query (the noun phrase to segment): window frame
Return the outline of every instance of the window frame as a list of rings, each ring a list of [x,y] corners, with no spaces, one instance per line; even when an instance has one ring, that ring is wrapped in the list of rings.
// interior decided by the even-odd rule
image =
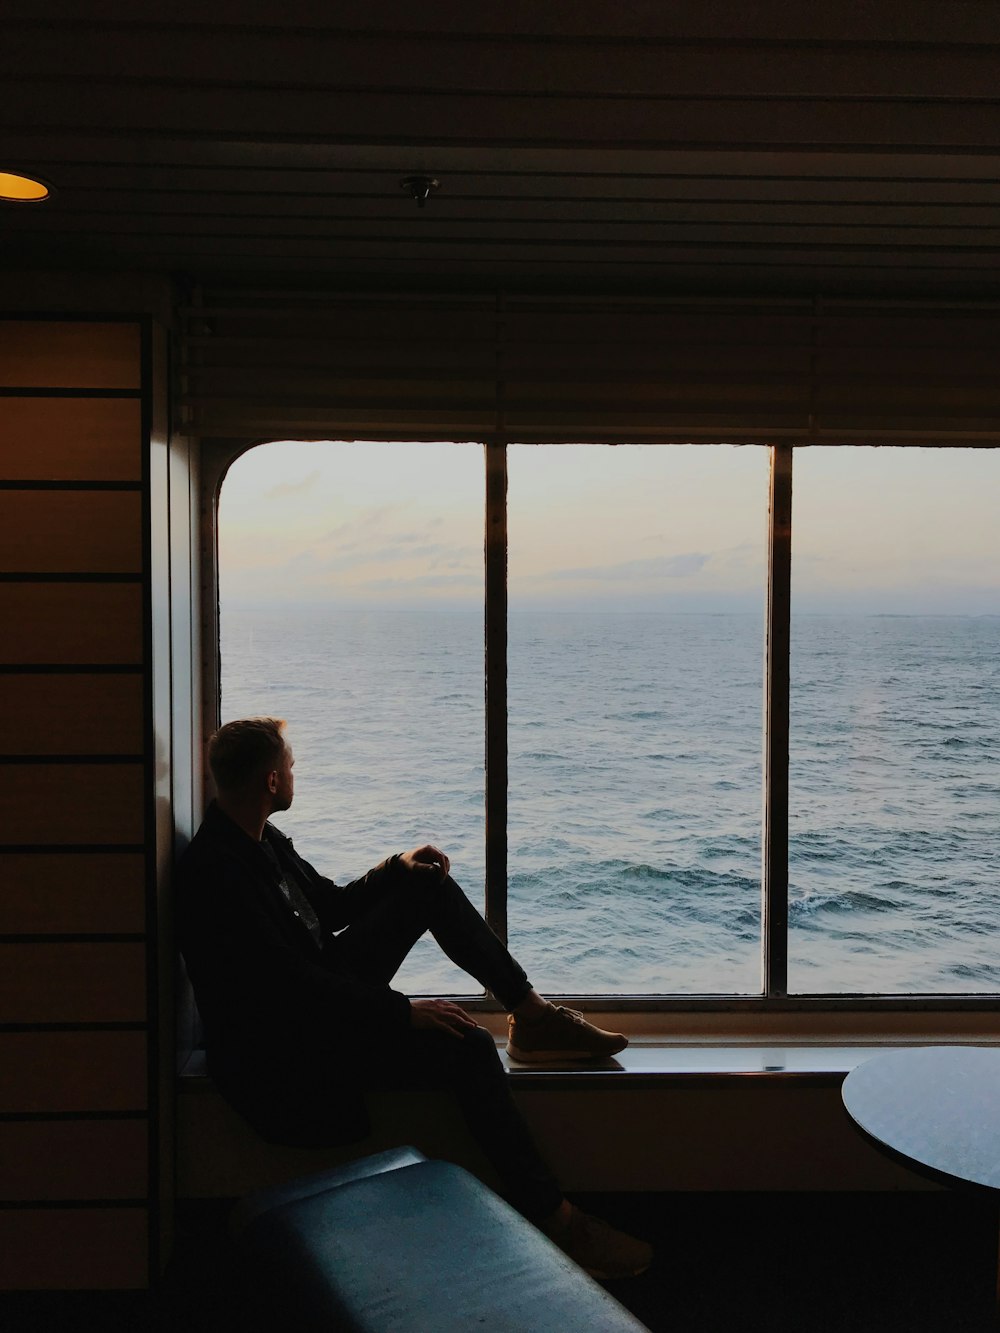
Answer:
[[[767,555],[761,896],[762,900],[761,993],[752,995],[558,995],[586,1010],[633,1016],[637,1029],[656,1034],[670,1016],[670,1034],[682,1038],[784,1039],[805,1034],[809,1040],[842,1040],[848,1035],[884,1035],[888,1027],[908,1039],[943,1036],[962,1041],[978,1035],[995,1036],[1000,993],[879,995],[836,993],[788,994],[788,845],[792,490],[794,450],[811,447],[807,442],[771,443]],[[486,917],[495,931],[506,940],[507,910],[507,445],[532,445],[529,439],[484,436],[474,443],[484,454],[485,645],[484,658],[485,719]],[[277,436],[241,441],[201,438],[196,560],[200,593],[202,734],[206,737],[220,725],[220,652],[218,503],[228,469],[248,450],[278,441]],[[331,428],[295,435],[304,441],[363,440],[409,443],[419,449],[419,435],[396,430],[364,436]],[[497,1007],[490,997],[464,996],[462,1002],[487,1011]],[[921,442],[895,448],[965,448],[967,444]],[[689,442],[709,449],[725,441],[702,439]],[[205,771],[204,805],[211,797],[211,779]],[[671,448],[671,444],[643,440],[644,447]],[[690,1019],[686,1029],[676,1023],[685,1014]]]

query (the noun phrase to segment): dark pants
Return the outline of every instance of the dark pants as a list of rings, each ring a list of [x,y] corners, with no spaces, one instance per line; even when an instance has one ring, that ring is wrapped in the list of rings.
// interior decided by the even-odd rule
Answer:
[[[563,1196],[558,1184],[542,1160],[510,1092],[507,1075],[497,1053],[494,1038],[479,1027],[460,1037],[440,1030],[407,1029],[395,1035],[385,1049],[359,1051],[352,1065],[366,1090],[445,1088],[454,1095],[475,1139],[500,1176],[512,1204],[534,1221],[553,1213]],[[524,999],[531,989],[525,973],[450,877],[438,882],[433,875],[401,872],[351,890],[357,899],[349,904],[351,924],[328,945],[333,966],[352,972],[359,980],[388,985],[417,940],[429,930],[448,957],[483,986],[509,1011]]]

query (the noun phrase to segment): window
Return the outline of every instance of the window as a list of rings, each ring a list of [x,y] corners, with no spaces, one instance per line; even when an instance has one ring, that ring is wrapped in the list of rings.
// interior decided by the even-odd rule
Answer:
[[[1000,987],[995,945],[1000,899],[1000,583],[997,452],[987,449],[545,445],[487,446],[487,562],[484,582],[484,446],[476,444],[282,443],[251,449],[230,468],[219,502],[222,716],[275,711],[290,718],[302,782],[284,826],[323,870],[343,882],[393,850],[427,839],[443,844],[473,901],[484,902],[539,986],[550,992],[615,996],[818,996],[995,993]],[[402,983],[409,989],[463,994],[469,984],[431,949],[417,953]],[[777,521],[768,529],[768,477]]]
[[[792,992],[995,992],[1000,990],[1000,838],[1000,501],[996,451],[971,449],[812,449],[796,451],[792,572],[789,981]]]
[[[513,446],[509,451],[509,931],[514,950],[543,990],[574,993],[753,993],[760,984],[760,765],[768,455],[759,448],[557,446]]]
[[[277,821],[319,871],[345,884],[385,856],[430,841],[447,848],[473,901],[484,902],[483,734],[483,485],[481,448],[451,444],[282,443],[250,450],[234,463],[222,488],[219,507],[222,720],[259,714],[286,716],[299,779],[293,808]],[[429,944],[412,953],[404,976],[407,987],[467,991],[469,982]]]

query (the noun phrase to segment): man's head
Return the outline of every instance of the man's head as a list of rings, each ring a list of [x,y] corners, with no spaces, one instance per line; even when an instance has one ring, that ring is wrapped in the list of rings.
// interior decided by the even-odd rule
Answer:
[[[209,739],[208,760],[220,797],[227,800],[269,796],[271,811],[287,810],[292,803],[294,792],[293,766],[294,757],[284,735],[285,720],[268,717],[256,717],[231,722],[224,725]]]

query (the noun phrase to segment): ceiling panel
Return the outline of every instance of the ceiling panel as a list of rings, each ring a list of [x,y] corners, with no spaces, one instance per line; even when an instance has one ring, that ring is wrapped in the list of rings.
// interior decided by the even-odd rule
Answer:
[[[1000,274],[1000,4],[968,0],[818,0],[807,6],[781,0],[614,4],[599,0],[470,4],[465,0],[426,0],[425,4],[242,0],[177,1],[155,14],[117,0],[40,0],[30,5],[8,0],[0,20],[1,169],[39,173],[56,188],[52,201],[38,206],[0,205],[0,266],[162,270],[195,279],[260,271],[345,284],[755,293],[996,296]],[[440,186],[420,209],[400,183],[418,171],[435,176]]]

